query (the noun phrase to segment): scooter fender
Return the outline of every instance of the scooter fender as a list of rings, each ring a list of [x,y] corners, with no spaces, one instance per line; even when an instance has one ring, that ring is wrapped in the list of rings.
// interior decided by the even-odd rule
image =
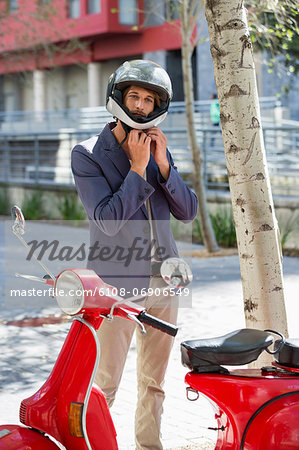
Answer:
[[[42,431],[53,437],[68,449],[85,450],[118,450],[116,433],[106,401],[102,392],[93,383],[99,360],[99,342],[94,327],[87,321],[77,317],[73,323],[54,367],[48,379],[40,389],[32,396],[22,401],[20,412],[20,419],[23,424]],[[71,410],[73,406],[79,407],[79,411],[74,414],[78,418],[76,430],[71,428]]]
[[[240,448],[246,450],[275,450],[279,449],[290,450],[298,450],[299,444],[299,391],[295,392],[289,392],[272,399],[257,410],[248,423],[244,432]]]
[[[29,450],[57,450],[59,447],[45,435],[38,431],[21,426],[15,425],[0,425],[0,450],[20,450],[24,449]]]
[[[82,327],[75,345],[60,386],[57,402],[57,408],[58,426],[60,434],[62,438],[60,442],[68,448],[79,450],[117,450],[116,432],[111,417],[108,406],[103,393],[93,382],[98,365],[99,356],[100,352],[99,343],[94,327],[87,321],[78,318],[74,321]],[[72,434],[69,427],[69,411],[70,405],[75,403],[80,404],[84,407],[81,412],[81,421],[84,438]],[[86,378],[86,373],[90,375]]]
[[[264,374],[260,369],[237,369],[228,374],[194,373],[190,372],[186,374],[185,381],[187,385],[204,395],[212,405],[216,413],[215,417],[218,424],[218,432],[215,450],[298,450],[299,434],[299,404],[298,377],[286,374]]]

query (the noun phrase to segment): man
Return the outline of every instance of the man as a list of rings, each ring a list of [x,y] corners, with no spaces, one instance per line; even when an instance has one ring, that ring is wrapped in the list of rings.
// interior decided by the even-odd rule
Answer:
[[[167,140],[158,125],[166,116],[172,95],[171,81],[163,68],[153,62],[145,60],[134,60],[123,64],[111,76],[108,83],[106,107],[118,120],[108,124],[100,134],[74,147],[72,154],[72,168],[77,189],[90,221],[91,254],[87,266],[93,269],[107,282],[117,287],[120,294],[124,296],[136,295],[149,286],[155,295],[147,296],[144,304],[149,313],[161,319],[175,324],[177,319],[177,303],[175,298],[163,295],[164,282],[158,275],[162,259],[179,255],[170,229],[170,213],[183,222],[193,221],[197,211],[197,200],[195,194],[184,184],[175,167],[166,146]],[[137,354],[138,398],[135,423],[136,449],[161,450],[160,425],[164,397],[163,384],[173,338],[148,326],[145,337],[137,330]],[[135,323],[115,317],[112,322],[105,321],[99,332],[101,355],[96,381],[103,391],[109,406],[113,404],[135,327]]]

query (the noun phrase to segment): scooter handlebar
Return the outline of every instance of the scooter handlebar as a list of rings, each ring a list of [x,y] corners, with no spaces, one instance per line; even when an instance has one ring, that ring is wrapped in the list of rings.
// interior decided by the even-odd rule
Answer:
[[[152,327],[160,330],[172,336],[176,336],[178,329],[179,328],[169,323],[159,319],[149,314],[144,311],[141,311],[137,317],[137,318],[140,322],[144,323]]]

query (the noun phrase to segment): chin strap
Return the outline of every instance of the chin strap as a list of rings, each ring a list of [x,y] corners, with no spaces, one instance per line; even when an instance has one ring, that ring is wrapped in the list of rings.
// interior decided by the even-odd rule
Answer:
[[[120,121],[121,124],[125,132],[125,136],[124,138],[119,145],[120,148],[126,140],[128,136],[129,133],[133,128],[130,127],[122,121]]]

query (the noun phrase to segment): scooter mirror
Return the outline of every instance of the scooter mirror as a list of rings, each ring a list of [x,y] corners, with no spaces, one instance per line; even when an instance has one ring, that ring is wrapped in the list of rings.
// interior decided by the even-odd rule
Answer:
[[[162,277],[167,284],[173,287],[180,287],[187,286],[191,282],[193,278],[192,272],[189,265],[182,258],[169,258],[162,263],[160,271]]]
[[[13,233],[18,236],[22,236],[25,232],[25,220],[23,214],[21,210],[18,206],[13,206],[11,210],[11,214],[13,222],[12,229]]]
[[[18,238],[27,249],[31,249],[27,243],[22,236],[25,232],[25,220],[23,214],[21,210],[18,206],[13,206],[11,211],[11,215],[13,220],[12,231]],[[55,277],[49,269],[38,259],[34,253],[33,254],[34,258],[50,277],[53,280],[55,280]]]

